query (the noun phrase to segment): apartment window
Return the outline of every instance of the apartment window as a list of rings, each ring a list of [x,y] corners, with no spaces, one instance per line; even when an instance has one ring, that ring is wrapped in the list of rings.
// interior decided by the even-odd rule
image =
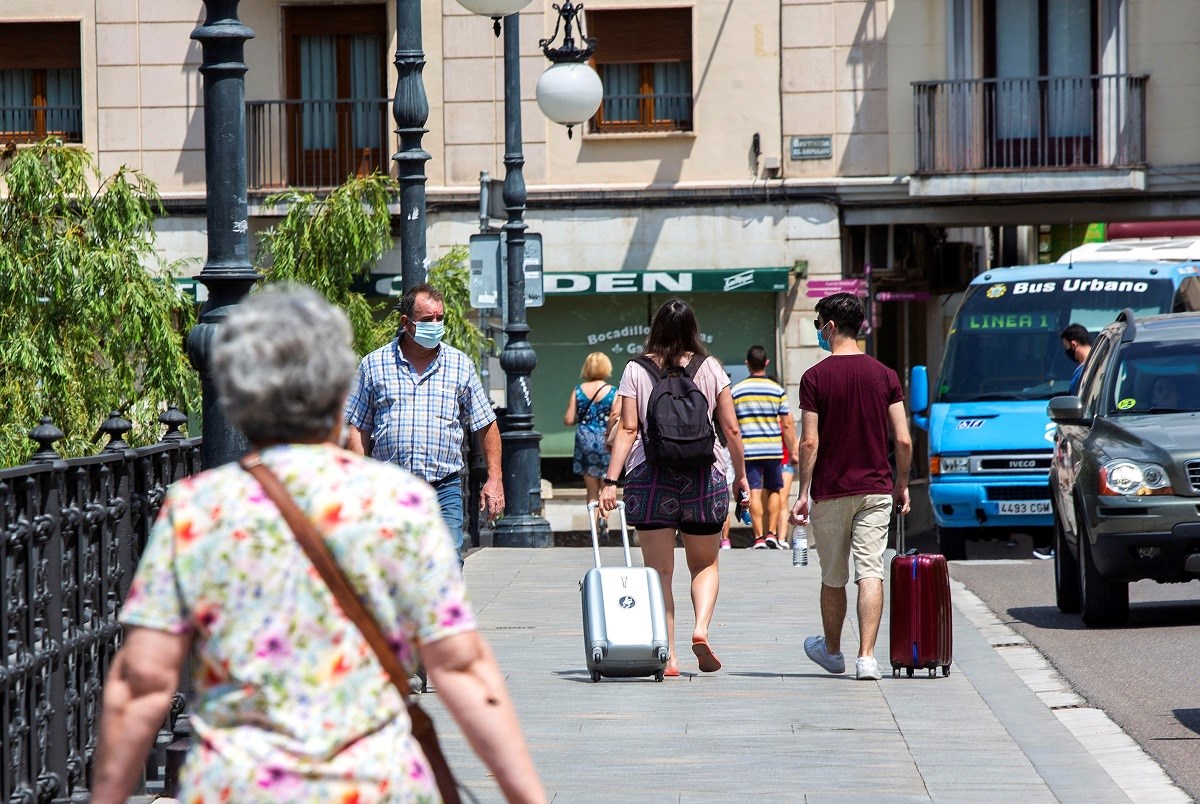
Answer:
[[[80,28],[77,22],[0,23],[0,144],[34,142],[49,136],[57,136],[68,142],[82,142]]]
[[[689,131],[693,128],[692,107],[692,54],[691,9],[687,8],[641,9],[589,11],[586,18],[588,36],[597,37],[599,44],[593,60],[604,87],[603,102],[592,122],[592,130],[601,133],[660,131]]]
[[[284,7],[286,41],[290,183],[300,186],[325,186],[339,184],[351,174],[387,169],[390,154],[387,145],[387,107],[385,69],[387,34],[385,5]]]
[[[1056,166],[1092,163],[1096,157],[1096,109],[1104,81],[1095,77],[1098,62],[1095,0],[986,0],[983,9],[985,75],[995,80],[985,101],[994,141],[991,150],[999,166]]]

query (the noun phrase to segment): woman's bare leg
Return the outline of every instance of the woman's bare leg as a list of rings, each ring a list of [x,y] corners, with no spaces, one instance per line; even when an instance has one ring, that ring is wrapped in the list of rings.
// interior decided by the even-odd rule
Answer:
[[[717,534],[703,536],[684,534],[682,538],[691,579],[691,597],[695,613],[696,626],[692,638],[707,639],[709,627],[714,612],[719,589],[718,565],[720,540]]]
[[[640,543],[644,564],[658,572],[664,598],[666,612],[667,634],[670,654],[666,668],[667,672],[678,668],[675,646],[675,626],[674,605],[672,589],[672,579],[674,562],[675,534],[674,529],[663,529],[643,530],[639,529],[637,533]]]
[[[591,503],[599,500],[600,491],[602,487],[602,478],[584,474],[584,478],[587,502]],[[603,513],[597,508],[593,515],[593,519],[603,518]]]

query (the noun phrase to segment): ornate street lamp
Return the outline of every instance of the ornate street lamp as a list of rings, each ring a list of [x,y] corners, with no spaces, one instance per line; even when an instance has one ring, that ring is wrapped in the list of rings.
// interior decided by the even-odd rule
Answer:
[[[201,379],[203,427],[202,464],[206,470],[233,460],[245,452],[248,446],[243,434],[229,424],[219,404],[217,389],[209,370],[212,343],[218,327],[234,305],[241,301],[258,278],[250,261],[248,229],[247,174],[244,75],[244,43],[255,34],[237,19],[238,0],[206,0],[206,19],[190,36],[201,43],[205,128],[205,160],[208,257],[198,277],[209,293],[198,324],[190,331],[187,343],[189,356]]]
[[[603,99],[603,89],[600,77],[587,62],[596,49],[597,40],[584,35],[582,21],[577,19],[583,10],[583,5],[568,0],[561,6],[552,6],[559,15],[554,32],[548,39],[538,40],[543,53],[553,64],[540,78],[536,87],[536,98],[539,106],[548,119],[567,127],[568,139],[572,137],[572,127],[593,118]],[[561,26],[563,30],[563,45],[558,48],[551,48]],[[577,47],[572,32],[573,24],[577,27],[583,47]]]
[[[429,110],[422,74],[425,63],[422,46],[421,17],[421,0],[397,0],[397,48],[394,61],[398,76],[392,111],[401,148],[392,158],[396,163],[400,192],[401,224],[400,228],[402,287],[404,291],[425,281],[427,248],[425,225],[426,221],[425,165],[431,158],[421,145]]]
[[[458,0],[468,11],[495,18],[497,36],[500,32],[499,17],[504,16],[504,45],[505,175],[503,195],[508,220],[504,226],[508,263],[506,342],[499,359],[506,376],[507,411],[502,428],[504,479],[506,512],[493,531],[493,544],[505,547],[550,547],[554,541],[549,523],[537,513],[541,508],[540,479],[540,433],[535,431],[529,378],[536,365],[536,355],[528,340],[524,274],[526,189],[523,174],[524,163],[521,118],[519,12],[530,0]],[[565,5],[567,24],[563,51],[579,54],[569,36],[577,8],[569,0]],[[552,79],[548,96],[561,96]],[[564,104],[550,100],[551,107],[560,112]],[[574,121],[579,112],[573,109],[566,117],[570,118]],[[542,41],[543,50],[549,55],[548,43]],[[565,10],[555,4],[554,8],[562,16]],[[600,102],[597,96],[592,113]]]

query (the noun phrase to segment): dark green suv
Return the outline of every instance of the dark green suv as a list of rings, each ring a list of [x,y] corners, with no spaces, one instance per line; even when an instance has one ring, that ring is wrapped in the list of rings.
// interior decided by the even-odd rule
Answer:
[[[1055,573],[1057,605],[1065,613],[1081,612],[1084,623],[1090,626],[1121,625],[1129,613],[1128,583],[1149,578],[1161,582],[1180,582],[1200,579],[1200,314],[1161,315],[1138,319],[1128,309],[1098,335],[1086,364],[1076,396],[1056,397],[1049,402],[1050,417],[1058,424],[1050,476],[1055,535]]]

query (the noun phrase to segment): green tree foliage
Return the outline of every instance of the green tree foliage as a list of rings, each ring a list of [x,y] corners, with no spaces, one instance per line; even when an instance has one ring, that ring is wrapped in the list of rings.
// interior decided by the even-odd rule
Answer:
[[[322,199],[311,193],[290,189],[268,197],[265,203],[269,206],[287,204],[287,211],[279,223],[263,232],[259,239],[257,259],[265,282],[292,281],[309,285],[346,312],[354,332],[354,348],[363,355],[386,342],[393,336],[399,322],[398,312],[390,312],[380,317],[370,302],[352,287],[356,281],[368,279],[372,267],[383,253],[391,247],[389,200],[398,188],[390,177],[376,173],[363,177],[352,177]]]
[[[94,453],[98,447],[97,428],[113,408],[134,422],[133,443],[157,440],[162,430],[156,418],[166,403],[190,410],[198,397],[198,381],[185,355],[184,336],[194,322],[193,304],[171,283],[181,265],[164,263],[155,252],[153,220],[163,212],[155,185],[141,173],[123,168],[104,179],[87,151],[51,139],[23,150],[10,149],[0,154],[0,181],[6,194],[0,201],[0,403],[0,467],[21,464],[36,447],[25,435],[45,415],[67,434],[54,448],[66,456]]]
[[[264,282],[293,281],[308,284],[346,312],[354,332],[354,348],[363,355],[385,344],[394,337],[399,324],[399,312],[393,307],[386,311],[353,288],[369,281],[371,268],[392,245],[388,204],[399,188],[389,176],[376,173],[365,177],[352,177],[323,198],[307,192],[288,190],[266,198],[267,206],[286,204],[288,209],[280,222],[260,235],[257,258]],[[468,318],[470,310],[466,248],[456,247],[429,267],[429,281],[445,293],[447,342],[479,360],[480,349],[489,342]]]

